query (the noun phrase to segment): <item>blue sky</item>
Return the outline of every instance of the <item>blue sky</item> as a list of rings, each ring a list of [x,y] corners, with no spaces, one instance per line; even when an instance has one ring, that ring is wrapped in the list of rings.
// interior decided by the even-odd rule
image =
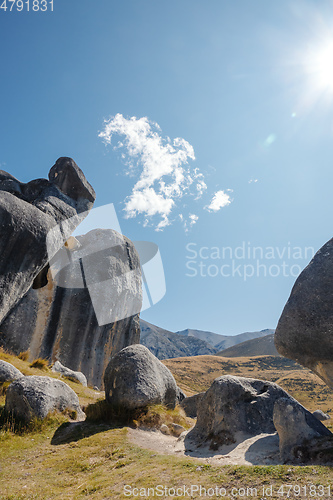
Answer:
[[[173,331],[194,328],[229,334],[275,327],[299,270],[310,261],[310,248],[317,250],[331,237],[333,138],[333,2],[292,1],[268,2],[263,0],[224,2],[220,0],[119,1],[54,0],[54,12],[19,12],[0,9],[0,35],[2,40],[0,94],[1,167],[23,181],[46,176],[58,156],[71,156],[83,170],[97,192],[96,207],[113,202],[123,234],[134,240],[152,241],[159,246],[166,279],[166,296],[141,316],[146,320]],[[143,127],[135,150],[133,131]],[[206,184],[199,197],[197,185],[200,180]]]

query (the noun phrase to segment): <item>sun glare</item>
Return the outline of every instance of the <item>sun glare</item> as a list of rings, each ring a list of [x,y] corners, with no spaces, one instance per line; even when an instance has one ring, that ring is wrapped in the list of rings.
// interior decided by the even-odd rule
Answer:
[[[312,81],[312,85],[315,87],[317,91],[332,93],[333,95],[333,40],[324,44],[311,50],[306,59],[306,69],[309,76]]]
[[[318,80],[318,84],[324,89],[329,90],[333,92],[333,41],[330,44],[320,49],[316,57],[316,61],[314,67],[314,75]]]

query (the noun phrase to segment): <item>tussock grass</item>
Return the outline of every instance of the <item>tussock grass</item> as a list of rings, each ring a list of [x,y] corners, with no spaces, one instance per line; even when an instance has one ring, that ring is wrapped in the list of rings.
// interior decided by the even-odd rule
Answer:
[[[87,416],[87,422],[111,422],[120,425],[125,425],[137,428],[149,428],[153,429],[160,428],[162,424],[168,425],[174,423],[181,425],[188,430],[194,423],[193,419],[186,417],[182,408],[178,406],[174,409],[170,409],[161,404],[148,406],[148,407],[131,411],[120,407],[116,408],[108,404],[106,400],[101,400],[87,406],[84,410]]]
[[[53,412],[51,413],[43,420],[35,418],[28,422],[13,415],[13,413],[6,411],[5,406],[0,406],[0,442],[5,439],[9,439],[10,435],[16,434],[22,436],[26,434],[39,433],[51,426],[56,425],[61,425],[66,419],[67,413]]]
[[[35,360],[30,364],[31,369],[32,368],[36,368],[40,370],[44,370],[49,371],[50,369],[48,365],[48,360],[46,359],[39,358]]]
[[[29,351],[23,351],[25,352],[21,352],[18,356],[18,358],[24,361],[28,361],[29,355]]]
[[[0,397],[1,397],[5,396],[8,388],[11,383],[11,381],[7,381],[7,382],[0,383]]]

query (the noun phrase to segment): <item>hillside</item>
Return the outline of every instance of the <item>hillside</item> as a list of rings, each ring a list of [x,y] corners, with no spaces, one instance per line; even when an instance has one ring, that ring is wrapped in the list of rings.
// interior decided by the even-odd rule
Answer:
[[[211,332],[192,329],[181,330],[176,333],[185,337],[193,337],[198,338],[207,342],[217,349],[219,351],[233,346],[243,342],[249,340],[256,338],[263,337],[274,333],[275,330],[271,329],[265,329],[261,331],[247,332],[232,336],[233,335],[222,335]]]
[[[229,348],[249,340],[263,338],[269,334],[273,336],[274,330],[269,329],[253,332],[245,332],[234,336],[222,335],[207,331],[188,329],[177,332],[172,332],[159,327],[144,320],[140,319],[140,326],[141,330],[140,343],[144,345],[157,357],[162,360],[180,357],[220,354],[219,351]],[[244,355],[269,354],[277,354],[273,350],[268,351],[265,343],[261,351],[259,345],[257,351],[249,352],[249,354],[244,352]]]
[[[333,417],[333,392],[325,383],[309,370],[299,365],[295,362],[279,356],[261,356],[230,358],[219,356],[200,356],[194,357],[164,360],[163,362],[173,374],[177,383],[187,396],[207,390],[215,378],[228,374],[271,381],[277,383],[307,408],[311,411],[320,409]],[[328,421],[328,427],[332,427],[331,421]]]
[[[26,433],[16,433],[0,423],[0,500],[18,499],[55,500],[90,498],[97,500],[112,498],[116,500],[124,498],[124,485],[132,485],[138,488],[146,488],[159,484],[188,487],[199,482],[207,490],[214,484],[222,484],[229,491],[233,488],[242,488],[246,485],[260,489],[268,484],[273,484],[274,492],[269,498],[277,499],[282,497],[277,493],[282,484],[302,485],[311,484],[330,484],[332,468],[321,466],[295,467],[288,465],[265,466],[211,465],[194,458],[168,455],[142,448],[131,442],[129,428],[116,422],[93,423],[85,422],[65,422],[65,417],[54,415],[50,420]],[[302,403],[312,410],[319,408],[329,414],[333,404],[332,391],[309,371],[284,358],[269,356],[231,359],[214,356],[198,356],[163,361],[173,373],[178,383],[188,394],[207,389],[213,379],[223,373],[232,373],[244,376],[250,375],[277,381]],[[59,378],[54,372],[32,368],[25,362],[0,350],[0,358],[11,363],[27,375],[46,375]],[[104,395],[66,380],[78,395],[82,405],[92,404]],[[67,436],[58,445],[55,440],[58,435]],[[4,403],[4,396],[0,391],[0,411]]]
[[[242,357],[266,355],[281,356],[276,349],[274,342],[274,333],[266,336],[249,340],[246,341],[219,352],[215,355],[226,357]]]
[[[141,330],[140,343],[146,346],[157,358],[162,360],[165,359],[192,356],[211,354],[215,354],[217,350],[205,341],[195,337],[184,337],[180,335],[158,327],[145,321],[140,318],[140,326]]]

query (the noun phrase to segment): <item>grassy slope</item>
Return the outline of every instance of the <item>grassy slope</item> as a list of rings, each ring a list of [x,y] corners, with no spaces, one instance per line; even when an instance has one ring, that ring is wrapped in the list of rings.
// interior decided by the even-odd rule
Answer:
[[[272,381],[281,386],[311,411],[319,409],[333,416],[333,392],[325,383],[309,370],[304,368],[290,360],[276,356],[263,356],[232,358],[226,358],[214,356],[198,356],[194,358],[181,358],[165,360],[163,362],[172,372],[178,384],[188,396],[206,390],[214,379],[222,375],[229,374]]]
[[[146,488],[161,484],[170,488],[200,484],[204,487],[225,487],[230,494],[232,488],[257,487],[260,499],[262,486],[274,485],[274,494],[271,498],[283,498],[276,493],[280,484],[329,484],[332,470],[328,467],[255,466],[251,467],[227,466],[218,467],[205,465],[197,471],[198,462],[185,458],[158,455],[154,452],[138,448],[127,441],[127,428],[103,424],[84,424],[84,437],[78,432],[63,444],[55,445],[50,442],[65,417],[54,417],[41,431],[18,435],[0,431],[0,499],[14,500],[25,499],[117,499],[124,498],[123,489],[126,484],[133,487]],[[301,388],[294,387],[294,391],[300,391],[303,399],[309,397],[304,393],[310,391],[310,398],[314,408],[325,408],[331,403],[323,404],[325,389],[320,381],[314,381],[309,371],[283,367],[266,357],[259,359],[239,359],[228,360],[211,356],[202,356],[197,358],[186,358],[164,361],[173,372],[180,386],[187,392],[206,389],[215,377],[227,372],[247,376],[258,376],[291,385],[297,380],[302,380]],[[28,363],[0,352],[0,358],[11,362],[25,374],[33,374],[55,376],[51,373],[29,368]],[[96,392],[72,382],[67,382],[78,394],[82,404],[96,401]],[[68,424],[66,428],[71,429],[76,424]],[[191,498],[200,498],[197,493]],[[5,403],[2,397],[0,405]]]

